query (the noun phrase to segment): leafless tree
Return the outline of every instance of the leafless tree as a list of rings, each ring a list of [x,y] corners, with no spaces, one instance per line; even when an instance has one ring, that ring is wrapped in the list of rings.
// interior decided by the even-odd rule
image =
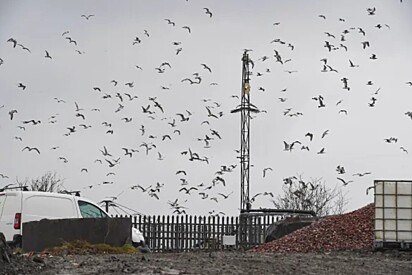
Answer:
[[[23,180],[16,179],[16,183],[20,186],[27,186],[29,190],[33,191],[52,192],[59,192],[63,189],[62,183],[63,185],[64,180],[58,177],[56,173],[57,172],[52,172],[51,171],[47,172],[42,176],[36,179],[32,179],[30,180],[27,178]]]
[[[284,184],[282,188],[284,193],[275,197],[272,201],[275,207],[281,209],[311,210],[315,212],[317,216],[324,216],[334,214],[341,214],[344,212],[347,201],[343,192],[342,189],[337,186],[333,188],[328,188],[322,179],[310,179],[308,182],[303,180],[302,176],[294,177],[284,178]]]

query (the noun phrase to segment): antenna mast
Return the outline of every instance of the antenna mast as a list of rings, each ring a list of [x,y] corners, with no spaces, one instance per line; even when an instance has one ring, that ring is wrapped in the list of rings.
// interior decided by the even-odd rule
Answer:
[[[250,117],[251,113],[258,113],[259,111],[254,105],[250,103],[250,75],[249,64],[252,64],[253,69],[253,62],[249,58],[248,54],[246,49],[243,54],[242,61],[242,79],[241,100],[241,104],[235,109],[230,112],[233,113],[241,112],[241,144],[240,155],[241,177],[240,209],[242,213],[243,212],[250,210],[252,205],[249,196],[249,185],[250,153]]]

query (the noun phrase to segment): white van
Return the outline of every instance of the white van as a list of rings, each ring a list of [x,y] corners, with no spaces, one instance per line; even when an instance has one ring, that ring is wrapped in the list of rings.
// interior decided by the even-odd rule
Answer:
[[[5,235],[6,241],[12,245],[21,245],[22,236],[24,231],[23,226],[24,222],[37,221],[44,219],[88,218],[104,218],[111,217],[104,210],[91,201],[85,198],[68,194],[46,192],[28,191],[18,190],[8,190],[4,191],[0,191],[0,231]],[[132,228],[132,242],[134,246],[145,246],[143,236],[139,230]]]

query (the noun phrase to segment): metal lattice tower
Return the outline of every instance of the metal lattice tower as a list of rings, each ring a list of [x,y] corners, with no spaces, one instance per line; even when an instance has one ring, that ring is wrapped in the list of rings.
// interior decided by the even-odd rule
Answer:
[[[250,119],[251,113],[258,113],[259,111],[254,105],[250,103],[250,74],[249,65],[253,64],[248,55],[247,50],[245,50],[242,59],[242,79],[241,100],[241,104],[235,109],[230,112],[233,113],[241,112],[241,144],[240,155],[241,177],[240,208],[241,212],[247,211],[251,209],[251,202],[249,196],[250,176],[249,178],[250,170]]]

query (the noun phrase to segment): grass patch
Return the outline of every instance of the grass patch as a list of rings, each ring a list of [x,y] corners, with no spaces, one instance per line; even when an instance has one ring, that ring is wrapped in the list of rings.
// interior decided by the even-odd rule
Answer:
[[[120,247],[116,247],[106,244],[90,244],[89,242],[80,240],[69,242],[65,242],[60,246],[45,249],[43,252],[53,255],[77,255],[100,254],[130,254],[139,253],[138,249],[129,244],[126,244]]]

